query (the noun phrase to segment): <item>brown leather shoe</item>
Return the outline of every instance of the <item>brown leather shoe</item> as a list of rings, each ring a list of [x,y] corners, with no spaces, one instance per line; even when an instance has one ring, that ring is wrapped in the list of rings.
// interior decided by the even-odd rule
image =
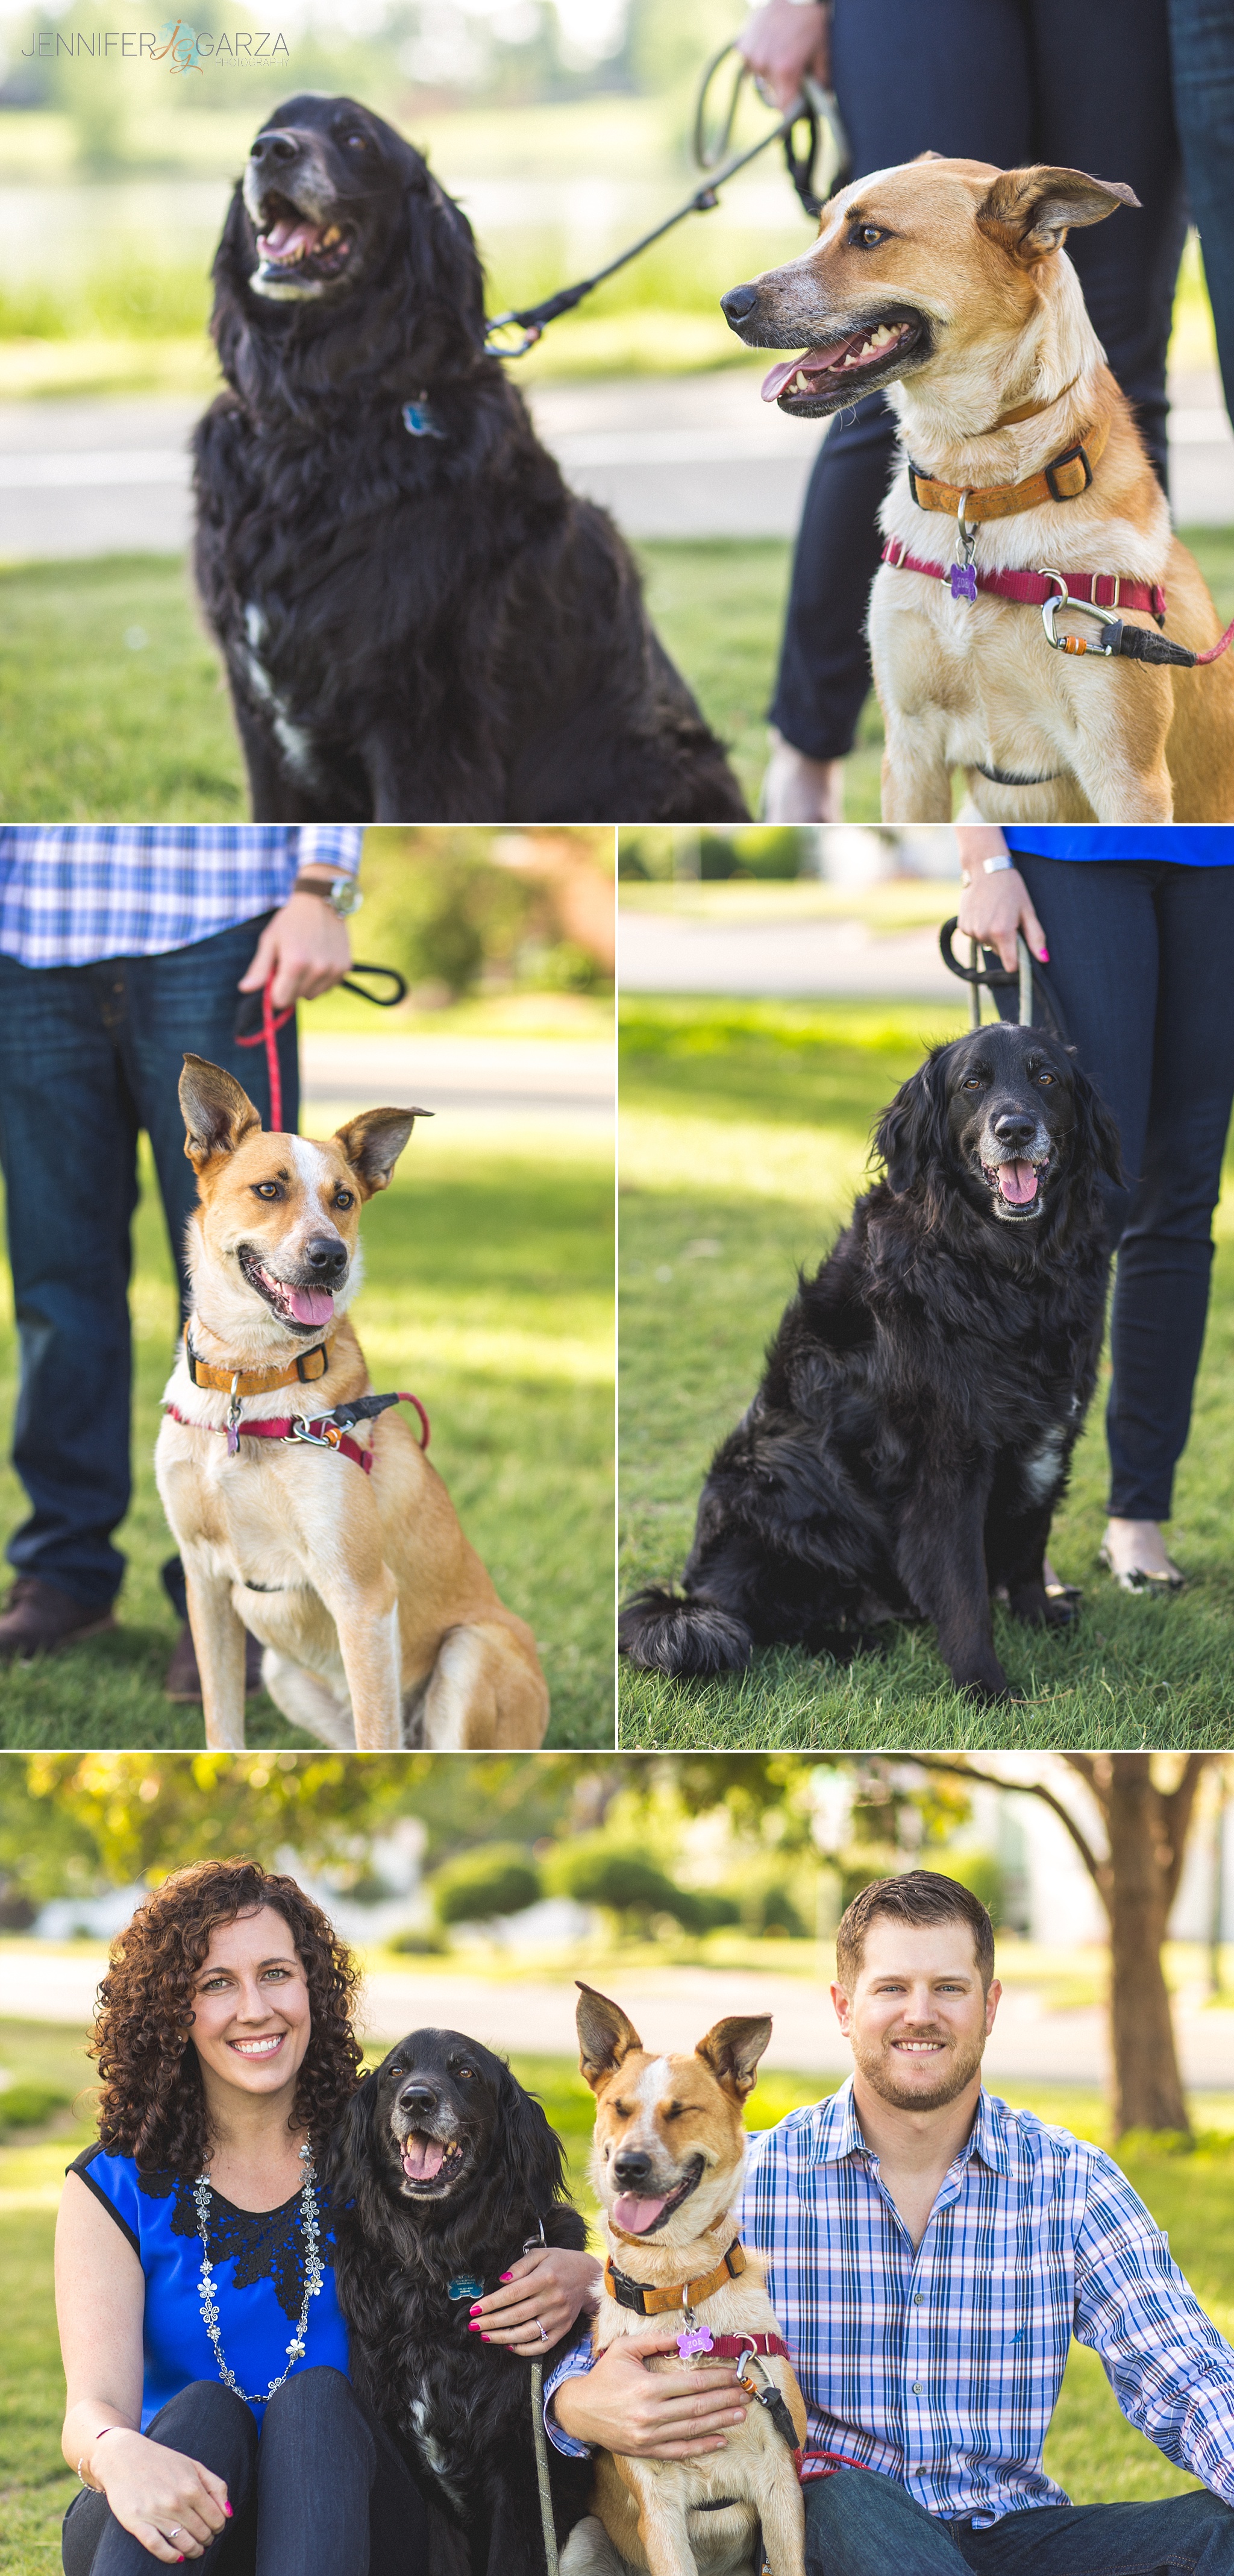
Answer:
[[[29,1660],[110,1631],[117,1625],[109,1609],[101,1613],[96,1606],[83,1604],[59,1588],[31,1575],[17,1578],[0,1621],[0,1661]]]
[[[190,1625],[186,1622],[181,1629],[166,1677],[165,1696],[176,1704],[201,1704],[202,1690]],[[261,1689],[261,1664],[262,1648],[258,1640],[246,1631],[245,1644],[245,1697],[251,1697]]]

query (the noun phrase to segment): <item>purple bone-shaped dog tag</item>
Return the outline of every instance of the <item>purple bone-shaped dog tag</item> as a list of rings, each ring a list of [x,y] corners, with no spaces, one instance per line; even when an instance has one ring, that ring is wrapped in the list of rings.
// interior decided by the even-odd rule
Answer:
[[[677,2337],[677,2347],[680,2357],[684,2360],[698,2354],[712,2351],[714,2347],[710,2331],[703,2325],[681,2334]]]
[[[234,1456],[238,1454],[239,1444],[239,1434],[235,1424],[230,1421],[226,1428],[226,1445],[228,1456]]]
[[[951,564],[949,576],[952,600],[964,599],[975,604],[977,597],[977,583],[975,571],[972,565]]]

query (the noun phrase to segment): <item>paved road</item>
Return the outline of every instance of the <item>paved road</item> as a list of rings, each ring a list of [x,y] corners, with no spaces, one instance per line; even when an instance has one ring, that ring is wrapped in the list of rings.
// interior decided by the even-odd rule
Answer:
[[[772,2012],[774,2030],[766,2061],[769,2066],[820,2074],[846,2074],[851,2063],[822,1984],[781,1973],[673,1968],[621,1978],[620,1998],[649,2047],[665,2049],[693,2042],[720,2014]],[[573,2055],[575,1987],[570,1977],[490,1980],[468,1970],[446,1971],[426,1963],[400,1972],[384,1968],[372,1974],[365,1991],[365,2027],[390,2041],[417,2025],[461,2028],[501,2050]],[[985,2063],[990,2082],[1091,2084],[1104,2081],[1108,2066],[1107,2024],[1103,2010],[1048,2011],[1037,1994],[1011,1987],[1004,1999]],[[65,1953],[0,1944],[0,2016],[85,2025],[105,1962],[102,1950],[89,1944]],[[1201,2009],[1184,1997],[1175,2001],[1175,2022],[1184,2079],[1193,2089],[1234,2089],[1234,2011]]]
[[[382,1032],[374,1035],[314,1034],[311,1027],[301,1037],[302,1090],[307,1107],[319,1102],[351,1107],[414,1101],[433,1111],[468,1111],[521,1118],[549,1117],[607,1123],[613,1118],[615,1080],[613,1047],[593,1042],[482,1039]]]
[[[821,433],[759,402],[759,370],[743,367],[715,374],[542,386],[532,398],[538,426],[575,488],[609,506],[632,537],[789,536],[795,531],[804,489]],[[75,558],[115,551],[180,552],[187,542],[190,506],[187,442],[201,400],[123,397],[0,404],[0,560]],[[1174,379],[1171,458],[1175,511],[1179,524],[1234,524],[1234,441],[1214,372]]]
[[[861,921],[763,920],[743,918],[733,923],[636,911],[623,904],[619,914],[618,973],[623,991],[794,996],[895,997],[954,1003],[964,989],[942,964],[935,927],[878,935]]]

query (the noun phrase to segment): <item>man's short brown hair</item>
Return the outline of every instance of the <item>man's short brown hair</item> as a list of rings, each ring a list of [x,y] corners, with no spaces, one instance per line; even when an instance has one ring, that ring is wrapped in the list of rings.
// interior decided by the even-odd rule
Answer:
[[[994,1974],[994,1926],[985,1905],[965,1887],[941,1873],[916,1869],[870,1883],[852,1900],[842,1916],[836,1935],[837,1982],[850,1993],[862,1969],[866,1936],[873,1921],[881,1915],[915,1927],[959,1919],[971,1929],[983,1989],[988,1989]]]

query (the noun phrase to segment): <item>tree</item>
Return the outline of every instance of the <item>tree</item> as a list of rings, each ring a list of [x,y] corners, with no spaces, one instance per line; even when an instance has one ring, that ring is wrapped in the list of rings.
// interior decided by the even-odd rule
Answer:
[[[923,1768],[993,1785],[1004,1793],[1031,1795],[1050,1807],[1068,1833],[1101,1900],[1109,1924],[1111,1963],[1110,2017],[1115,2135],[1140,2128],[1190,2134],[1190,2122],[1179,2070],[1162,1956],[1169,1915],[1178,1891],[1199,1786],[1206,1767],[1223,1758],[1218,1752],[1192,1753],[1183,1758],[1170,1787],[1163,1784],[1159,1771],[1172,1757],[1137,1751],[1101,1754],[1072,1751],[1059,1756],[1086,1784],[1100,1812],[1107,1846],[1101,1854],[1063,1800],[1043,1782],[1022,1782],[982,1771],[961,1756],[954,1761],[922,1753],[912,1756]]]
[[[438,1921],[443,1928],[458,1922],[487,1922],[521,1912],[537,1903],[542,1895],[541,1873],[531,1856],[517,1844],[490,1842],[455,1857],[434,1874],[428,1889]]]

